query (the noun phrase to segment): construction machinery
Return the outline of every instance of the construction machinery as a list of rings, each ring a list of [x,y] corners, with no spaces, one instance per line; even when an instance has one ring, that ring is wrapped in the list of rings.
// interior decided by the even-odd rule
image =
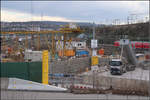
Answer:
[[[109,63],[110,68],[110,72],[112,75],[118,73],[121,75],[127,71],[127,61],[126,63],[125,59],[118,57],[120,58],[113,58]]]
[[[139,62],[137,60],[135,53],[132,48],[130,41],[127,39],[122,39],[120,40],[121,42],[121,55],[117,58],[112,58],[110,62],[109,61],[110,70],[111,74],[118,73],[121,75],[127,71],[132,71],[136,69],[134,68],[139,66]]]

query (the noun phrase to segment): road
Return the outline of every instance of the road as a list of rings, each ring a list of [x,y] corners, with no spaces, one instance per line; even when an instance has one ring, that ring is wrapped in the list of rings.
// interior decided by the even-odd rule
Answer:
[[[145,96],[146,97],[140,96],[130,96],[124,95],[126,96],[120,95],[104,94],[78,94],[66,93],[50,92],[44,92],[28,91],[8,91],[2,90],[1,93],[1,100],[42,100],[40,99],[49,100],[150,100],[150,98]]]
[[[149,70],[144,70],[140,68],[136,68],[134,71],[130,71],[125,73],[122,75],[112,75],[111,76],[110,71],[106,71],[98,74],[98,75],[103,76],[110,77],[121,78],[130,79],[143,80],[149,81]],[[90,72],[86,72],[81,75],[92,75],[92,71],[88,71]]]

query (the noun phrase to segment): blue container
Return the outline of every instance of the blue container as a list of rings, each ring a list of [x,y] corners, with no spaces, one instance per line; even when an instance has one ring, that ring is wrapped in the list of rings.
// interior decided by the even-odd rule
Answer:
[[[76,51],[76,55],[79,56],[87,55],[88,57],[89,53],[90,52],[83,50],[85,51]]]

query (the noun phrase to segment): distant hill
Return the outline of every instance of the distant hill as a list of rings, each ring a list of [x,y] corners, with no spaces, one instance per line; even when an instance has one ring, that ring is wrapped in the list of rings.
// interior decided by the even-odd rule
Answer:
[[[30,25],[28,24],[39,25],[43,24],[46,25],[66,25],[70,23],[71,22],[65,22],[51,21],[35,21],[21,22],[3,22],[2,20],[1,24],[12,24],[10,25],[14,24],[12,25],[21,24]],[[73,22],[71,23],[75,23],[80,26],[91,26],[91,23],[83,22]]]
[[[2,30],[5,31],[9,31],[13,30],[11,31],[18,30],[24,30],[22,31],[28,30],[32,27],[40,27],[42,30],[42,28],[46,29],[44,28],[49,29],[56,30],[60,28],[61,26],[69,24],[71,22],[64,22],[50,21],[30,21],[28,22],[1,22]],[[76,23],[79,27],[82,26],[91,26],[92,24],[84,22],[75,22],[75,25]]]
[[[98,33],[97,31],[97,35],[100,39],[101,36],[107,36],[108,40],[110,38],[116,39],[125,38],[122,36],[126,35],[128,39],[135,41],[133,40],[145,41],[149,41],[150,37],[149,28],[149,22],[145,23],[141,23],[135,24],[125,25],[115,26],[109,27],[99,28],[97,29]]]
[[[99,43],[103,43],[112,44],[113,42],[122,38],[126,35],[128,39],[132,40],[133,41],[150,41],[149,25],[149,22],[145,22],[147,23],[139,23],[135,24],[123,25],[111,26],[107,26],[103,25],[99,26],[96,27],[96,37],[99,41]],[[92,27],[88,27],[84,26],[80,28],[82,29],[86,32],[84,33],[88,35],[86,36],[91,36],[89,37],[89,41],[92,37],[92,33],[93,33]]]
[[[149,22],[145,22],[147,23],[141,23],[125,25],[119,25],[115,26],[111,25],[107,25],[97,24],[96,27],[96,37],[99,41],[101,43],[106,43],[110,44],[117,40],[120,40],[118,39],[123,38],[123,34],[124,35],[128,36],[129,39],[135,41],[133,40],[145,41],[149,41],[150,37],[149,28]],[[47,21],[32,21],[28,22],[1,22],[1,30],[4,31],[9,31],[20,30],[24,31],[29,30],[34,26],[40,27],[42,29],[46,29],[55,30],[59,29],[62,25],[66,25],[70,23],[69,22],[65,22]],[[81,30],[84,30],[84,34],[87,35],[88,39],[90,40],[92,38],[93,28],[93,24],[89,23],[80,22],[76,22],[77,25],[80,26]]]

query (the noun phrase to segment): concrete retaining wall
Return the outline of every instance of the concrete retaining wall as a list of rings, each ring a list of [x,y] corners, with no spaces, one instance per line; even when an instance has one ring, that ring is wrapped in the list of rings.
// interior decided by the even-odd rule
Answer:
[[[136,90],[140,89],[144,90],[148,90],[149,85],[149,81],[144,80],[140,81],[142,80],[129,79],[121,78],[110,77],[100,76],[94,77],[90,75],[86,75],[88,76],[83,76],[83,82],[84,84],[93,85],[94,82],[95,86],[97,85],[99,86],[106,87],[108,88],[112,86],[112,88],[116,89],[120,88],[125,89],[129,88],[130,89],[136,89]]]
[[[57,61],[49,62],[49,71],[51,74],[54,73],[65,73],[63,74],[70,73],[76,73],[85,72],[86,68],[89,68],[90,70],[91,62],[90,57],[86,57],[82,58],[78,58],[62,61]],[[108,58],[99,58],[99,65],[103,66],[107,64],[108,64],[109,60]]]
[[[8,78],[0,78],[1,86],[0,85],[1,89],[7,89],[8,88],[9,80]]]
[[[63,74],[70,73],[79,73],[85,71],[87,67],[90,68],[90,57],[85,57],[83,58],[78,58],[62,61],[57,61],[49,62],[49,72],[52,73],[65,73]]]

